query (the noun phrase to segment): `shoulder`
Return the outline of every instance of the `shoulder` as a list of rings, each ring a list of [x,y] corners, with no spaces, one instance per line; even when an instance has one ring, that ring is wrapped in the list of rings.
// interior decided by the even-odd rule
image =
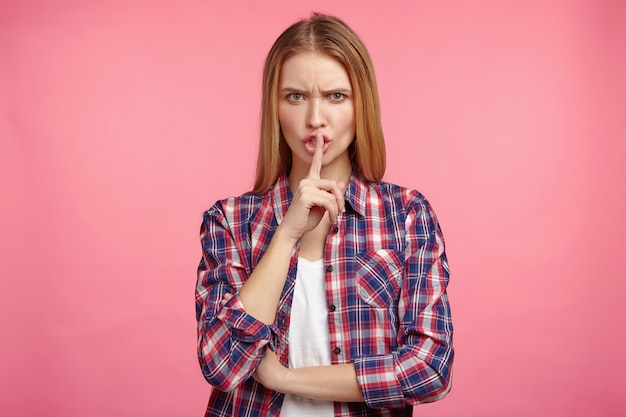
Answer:
[[[419,191],[413,188],[406,187],[383,181],[381,181],[373,185],[377,188],[380,197],[385,201],[384,205],[388,214],[391,214],[409,230],[421,236],[426,236],[436,234],[441,234],[441,227],[437,216],[429,200]]]
[[[226,219],[229,223],[245,221],[251,218],[259,211],[268,205],[270,200],[269,192],[262,194],[246,193],[238,196],[234,196],[218,200],[208,209],[204,213],[204,219],[213,218],[217,218]]]
[[[371,184],[375,191],[383,200],[387,201],[395,206],[400,207],[406,212],[415,211],[432,211],[430,204],[427,199],[422,193],[415,189],[383,181],[379,181]]]
[[[422,193],[415,189],[381,181],[377,186],[380,191],[381,195],[387,195],[390,202],[394,206],[393,212],[398,222],[404,225],[405,236],[408,242],[412,243],[408,246],[410,253],[414,248],[421,247],[427,244],[435,245],[443,250],[444,246],[444,239],[441,227],[436,214],[430,203]]]

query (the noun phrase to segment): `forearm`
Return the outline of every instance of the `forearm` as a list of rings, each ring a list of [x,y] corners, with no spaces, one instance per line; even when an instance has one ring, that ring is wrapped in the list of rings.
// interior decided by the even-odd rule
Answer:
[[[275,317],[276,311],[288,271],[295,241],[283,235],[279,227],[265,253],[239,292],[239,296],[247,313],[266,324],[273,324]]]
[[[274,352],[266,350],[264,357],[253,376],[259,383],[272,390],[287,394],[292,394],[319,400],[345,402],[360,402],[365,400],[358,384],[354,364],[344,364],[299,368],[287,368],[280,364]]]
[[[357,381],[354,364],[339,364],[326,366],[300,368],[287,370],[286,376],[283,381],[280,381],[280,392],[298,395],[318,400],[344,402],[363,402],[364,398]]]

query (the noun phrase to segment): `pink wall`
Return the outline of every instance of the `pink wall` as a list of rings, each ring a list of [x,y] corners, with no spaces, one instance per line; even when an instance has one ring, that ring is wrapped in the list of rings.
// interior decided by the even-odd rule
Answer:
[[[289,24],[314,9],[340,15],[360,33],[370,48],[378,74],[389,153],[388,180],[421,189],[436,207],[446,233],[453,275],[450,291],[456,328],[457,359],[453,392],[442,402],[418,407],[417,416],[617,416],[626,414],[624,336],[626,132],[626,9],[621,1],[413,1],[399,2],[325,1],[217,2],[182,0],[85,2],[76,0],[2,0],[0,4],[0,265],[0,414],[7,416],[200,416],[209,392],[196,363],[193,291],[200,252],[198,233],[202,211],[219,198],[248,190],[255,161],[262,59],[276,36]]]

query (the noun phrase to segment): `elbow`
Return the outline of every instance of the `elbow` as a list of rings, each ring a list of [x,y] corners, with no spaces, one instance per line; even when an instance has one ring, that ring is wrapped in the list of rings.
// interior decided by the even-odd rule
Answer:
[[[426,393],[418,403],[426,403],[438,401],[442,399],[451,391],[452,385],[452,379],[451,374],[449,371],[444,374],[438,375],[437,380],[432,384],[430,392]]]
[[[200,364],[203,376],[208,383],[216,389],[223,392],[230,392],[234,390],[243,383],[244,378],[239,375],[230,368],[227,364],[223,363],[219,365],[207,362],[200,358]]]
[[[241,383],[235,383],[231,380],[223,378],[213,378],[208,375],[204,373],[205,380],[215,389],[219,391],[228,393],[235,390]]]
[[[405,369],[404,374],[409,376],[408,378],[401,380],[406,403],[412,405],[434,402],[442,399],[451,391],[452,385],[452,367],[454,352],[451,348],[446,350],[445,354],[431,357],[429,361],[418,361],[416,366],[409,371]]]
[[[452,357],[450,360],[435,370],[431,368],[431,371],[424,381],[423,389],[416,393],[414,404],[428,403],[438,401],[442,399],[451,391],[452,385]]]
[[[204,343],[201,341],[198,351],[198,360],[203,376],[208,383],[219,391],[228,392],[232,391],[240,385],[247,376],[246,371],[249,365],[248,363],[238,363],[235,359],[230,345],[222,346],[218,347],[213,344]]]
[[[227,313],[230,317],[216,317],[199,328],[198,349],[198,358],[202,373],[207,382],[218,390],[225,392],[233,391],[248,380],[255,370],[261,360],[265,345],[269,342],[271,334],[269,327],[240,311],[229,309]],[[240,326],[235,328],[234,324]]]

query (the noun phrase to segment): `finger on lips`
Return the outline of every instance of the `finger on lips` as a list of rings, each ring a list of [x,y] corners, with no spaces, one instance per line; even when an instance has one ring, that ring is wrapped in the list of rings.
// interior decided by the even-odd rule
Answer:
[[[308,177],[315,179],[320,179],[321,170],[322,164],[324,143],[324,139],[322,135],[318,133],[315,139],[315,151],[312,160]]]
[[[337,221],[338,212],[345,212],[345,203],[343,193],[343,186],[339,183],[335,181],[321,179],[321,169],[323,164],[324,148],[324,137],[318,133],[315,138],[315,149],[307,178],[301,184],[301,186],[311,185],[317,189],[326,193],[326,195],[320,195],[322,199],[319,204],[314,204],[325,208],[329,213],[330,219],[333,223]]]

